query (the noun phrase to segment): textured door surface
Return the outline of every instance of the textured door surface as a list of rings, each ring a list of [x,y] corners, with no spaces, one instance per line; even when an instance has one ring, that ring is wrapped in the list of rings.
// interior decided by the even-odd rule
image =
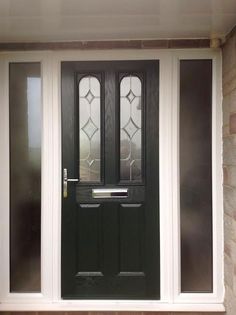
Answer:
[[[114,61],[110,62],[62,62],[62,173],[68,177],[62,188],[62,298],[69,299],[159,299],[160,285],[159,224],[159,204],[158,135],[159,67],[158,61]],[[70,177],[79,181],[69,181]]]

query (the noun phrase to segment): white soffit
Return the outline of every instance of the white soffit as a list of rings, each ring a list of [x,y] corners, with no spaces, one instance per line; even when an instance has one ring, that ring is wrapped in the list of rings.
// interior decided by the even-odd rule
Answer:
[[[0,0],[0,42],[39,41],[62,41],[85,40],[99,40],[142,39],[183,38],[207,38],[216,36],[219,37],[226,35],[233,27],[236,23],[236,0]]]

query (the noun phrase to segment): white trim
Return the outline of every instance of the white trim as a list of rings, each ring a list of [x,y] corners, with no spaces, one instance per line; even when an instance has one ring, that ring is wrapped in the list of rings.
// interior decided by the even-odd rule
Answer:
[[[225,312],[224,304],[210,304],[198,303],[187,304],[163,303],[159,303],[152,301],[127,301],[123,300],[119,301],[115,300],[93,301],[87,301],[81,300],[80,303],[60,301],[61,302],[45,303],[41,303],[31,304],[31,302],[19,304],[20,303],[7,303],[0,305],[0,310],[9,311],[139,311],[139,312],[143,311],[176,312]]]
[[[214,291],[219,300],[224,301],[224,261],[223,257],[224,247],[224,219],[223,196],[223,136],[222,132],[223,128],[222,107],[223,96],[222,89],[222,63],[221,54],[219,57],[216,53],[213,59],[213,86],[212,84],[213,92],[213,109],[212,116],[213,114],[212,129],[213,155],[212,160],[213,176],[212,180],[213,184],[213,245],[213,251],[218,259],[214,259],[214,265],[213,263],[215,286]]]
[[[42,230],[42,237],[41,260],[42,264],[41,268],[42,292],[43,296],[47,299],[52,299],[52,286],[53,280],[52,276],[53,272],[52,255],[53,248],[52,229],[53,220],[52,205],[52,193],[49,187],[53,187],[53,153],[54,155],[53,146],[53,130],[52,93],[52,67],[50,58],[48,57],[42,60],[42,92],[43,108],[42,141],[42,224],[41,222]]]
[[[180,284],[180,274],[181,270],[180,265],[180,227],[179,190],[179,63],[177,59],[173,57],[173,76],[172,106],[172,159],[172,163],[171,163],[173,171],[172,176],[172,191],[173,197],[172,210],[173,238],[173,283],[174,299],[175,301],[181,291]]]
[[[9,217],[8,213],[9,205],[9,158],[10,160],[9,151],[9,120],[8,97],[8,71],[7,66],[4,59],[1,59],[0,62],[0,100],[1,98],[0,107],[1,114],[0,117],[0,124],[1,128],[0,137],[0,145],[1,149],[0,160],[0,179],[1,177],[0,186],[0,218],[1,216],[0,225],[0,257],[1,255],[0,264],[0,296],[2,297],[4,293],[9,291],[9,283],[8,279],[9,271],[8,247],[9,241]]]
[[[0,272],[1,285],[0,290],[0,310],[105,310],[200,311],[224,311],[223,302],[223,234],[222,180],[221,107],[221,57],[220,52],[207,49],[199,50],[124,50],[86,51],[6,53],[0,54],[0,79],[3,83],[0,87],[1,110],[0,125],[3,129],[0,134],[0,147],[4,148],[0,157],[0,176],[5,179],[0,182],[0,214],[1,218],[0,243]],[[161,292],[161,301],[118,301],[110,300],[100,301],[94,300],[62,301],[60,295],[60,277],[61,211],[61,124],[60,67],[61,61],[104,60],[126,60],[160,59],[160,110],[159,115],[160,131],[160,204]],[[213,241],[214,263],[214,292],[206,294],[190,294],[180,293],[180,249],[178,224],[179,220],[178,197],[178,86],[178,65],[179,59],[201,59],[199,58],[213,59],[213,171],[213,195],[216,199],[213,208],[213,224],[214,236]],[[9,242],[8,230],[9,222],[9,153],[8,146],[9,140],[8,129],[8,63],[16,61],[28,62],[33,61],[41,61],[42,65],[43,99],[43,132],[42,155],[42,220],[43,224],[42,239],[42,294],[7,294],[9,290],[8,246]]]
[[[47,53],[28,54],[22,53],[10,55],[5,55],[1,58],[2,70],[2,82],[4,83],[2,89],[2,103],[3,115],[0,117],[5,120],[2,123],[5,140],[3,144],[5,157],[1,164],[4,170],[4,184],[1,191],[0,197],[2,201],[0,209],[0,214],[4,224],[4,228],[1,235],[1,240],[4,240],[4,246],[1,255],[4,259],[1,268],[3,280],[1,287],[0,295],[2,303],[12,301],[12,302],[19,301],[20,303],[31,300],[36,302],[40,300],[41,302],[50,300],[52,289],[52,261],[51,254],[53,245],[51,235],[52,219],[51,210],[52,206],[50,189],[52,176],[51,171],[52,167],[51,163],[53,162],[50,158],[52,147],[52,132],[50,129],[52,125],[50,114],[50,95],[51,91],[50,82],[50,64],[48,61]],[[41,62],[41,73],[42,83],[41,87],[42,99],[42,148],[41,152],[42,160],[41,175],[42,173],[41,194],[41,220],[42,224],[41,239],[41,293],[10,293],[9,284],[10,275],[9,266],[9,178],[9,88],[8,84],[9,80],[9,64],[12,62]]]
[[[55,58],[53,62],[53,115],[54,119],[53,124],[54,162],[54,180],[53,187],[54,185],[53,194],[53,214],[54,218],[53,231],[53,239],[57,240],[57,244],[54,244],[53,259],[53,264],[54,268],[53,273],[54,277],[53,286],[53,300],[56,301],[61,300],[61,245],[60,247],[61,241],[61,175],[62,177],[61,170],[61,83],[61,74],[59,61]]]
[[[169,92],[172,88],[172,56],[171,52],[167,52],[160,60],[160,82],[159,119],[159,170],[160,194],[159,192],[160,200],[160,209],[165,209],[165,211],[160,211],[160,232],[161,274],[161,301],[173,301],[173,269],[171,263],[166,262],[173,262],[173,240],[172,211],[172,193],[170,184],[172,180],[172,154],[171,131],[172,113],[171,104],[172,100]]]
[[[173,94],[173,118],[174,116],[173,127],[173,166],[174,170],[173,177],[173,192],[175,201],[173,205],[174,231],[174,279],[175,303],[199,303],[204,302],[206,303],[223,302],[224,298],[223,253],[223,193],[222,146],[222,74],[221,55],[218,51],[207,54],[200,52],[194,52],[190,53],[186,52],[174,52],[173,85],[174,85]],[[212,59],[212,147],[212,186],[213,205],[212,209],[213,237],[213,293],[181,293],[180,288],[180,211],[179,207],[180,203],[179,198],[179,114],[179,61],[188,59]]]

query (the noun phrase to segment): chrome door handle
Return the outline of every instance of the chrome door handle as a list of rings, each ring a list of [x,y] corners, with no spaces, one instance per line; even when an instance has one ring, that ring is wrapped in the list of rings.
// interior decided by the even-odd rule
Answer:
[[[80,179],[72,178],[68,178],[67,171],[67,170],[65,167],[63,170],[63,197],[66,198],[68,197],[68,192],[67,185],[68,187],[68,182],[78,182],[79,180]]]

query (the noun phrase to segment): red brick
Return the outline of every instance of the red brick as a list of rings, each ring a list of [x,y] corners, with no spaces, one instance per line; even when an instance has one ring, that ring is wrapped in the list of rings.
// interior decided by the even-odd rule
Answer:
[[[223,167],[223,176],[224,184],[228,184],[228,171],[227,167]]]
[[[230,115],[229,128],[230,134],[236,134],[236,113]]]
[[[225,244],[224,251],[230,258],[231,256],[231,251],[229,246],[227,245],[229,244]]]

